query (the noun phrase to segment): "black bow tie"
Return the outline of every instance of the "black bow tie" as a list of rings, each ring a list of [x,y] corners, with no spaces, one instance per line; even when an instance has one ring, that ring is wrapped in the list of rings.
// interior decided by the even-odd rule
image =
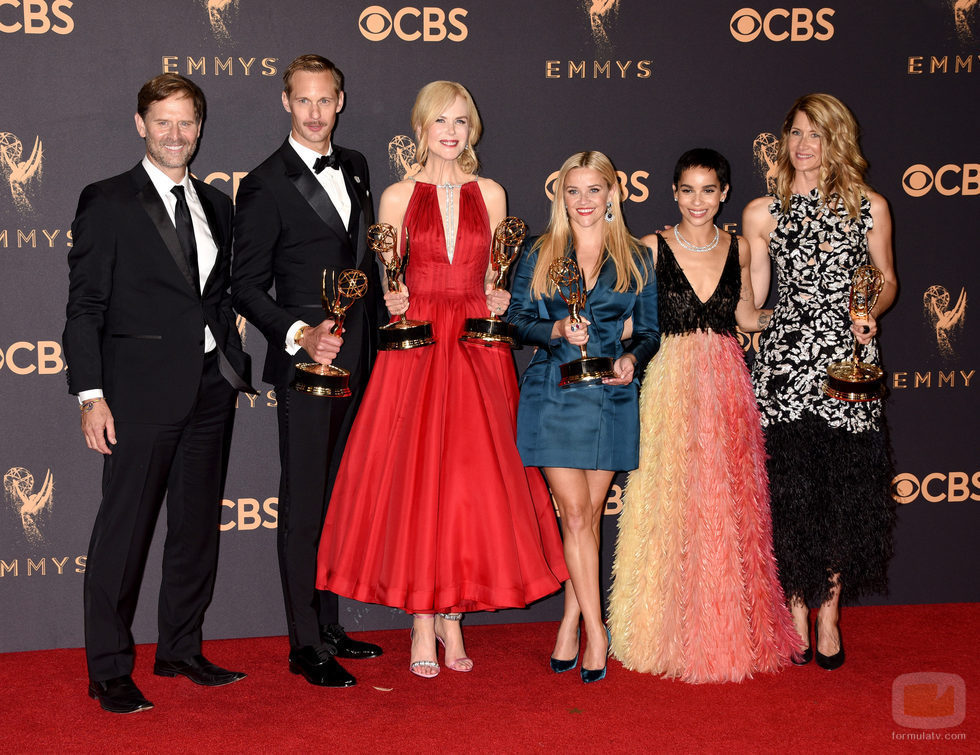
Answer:
[[[321,173],[324,168],[339,168],[339,161],[334,153],[318,157],[314,163],[313,168],[314,172],[317,174]]]

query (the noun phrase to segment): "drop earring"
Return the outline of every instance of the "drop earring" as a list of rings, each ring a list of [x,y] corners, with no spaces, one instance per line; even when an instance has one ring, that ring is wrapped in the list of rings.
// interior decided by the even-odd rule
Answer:
[[[605,221],[611,223],[614,219],[612,211],[612,202],[608,200],[606,208]]]

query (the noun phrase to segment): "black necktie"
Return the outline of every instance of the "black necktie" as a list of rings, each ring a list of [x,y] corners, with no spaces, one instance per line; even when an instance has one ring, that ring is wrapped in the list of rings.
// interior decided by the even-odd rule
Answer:
[[[200,291],[200,277],[195,236],[189,208],[185,196],[185,190],[183,186],[178,185],[170,189],[176,198],[175,215],[175,222],[178,239],[183,250],[197,290]]]
[[[313,168],[314,172],[317,174],[321,173],[324,168],[339,168],[339,162],[335,154],[331,153],[331,154],[318,157],[314,163]]]

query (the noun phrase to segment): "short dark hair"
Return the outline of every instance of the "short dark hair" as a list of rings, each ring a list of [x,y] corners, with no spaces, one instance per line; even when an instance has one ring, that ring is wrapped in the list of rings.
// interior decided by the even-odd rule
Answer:
[[[307,54],[298,57],[290,63],[283,74],[284,90],[288,98],[291,93],[291,78],[297,72],[302,71],[318,73],[325,72],[333,75],[338,94],[344,91],[344,76],[341,70],[329,60],[319,55]]]
[[[726,158],[715,150],[708,148],[697,148],[686,151],[678,160],[674,168],[672,184],[676,186],[683,172],[691,168],[703,168],[715,171],[718,178],[721,190],[730,184],[730,165]]]
[[[155,77],[144,84],[138,94],[137,114],[144,119],[151,104],[168,98],[176,94],[182,97],[192,97],[194,110],[198,122],[203,122],[206,115],[206,103],[203,91],[191,80],[178,74],[166,73]]]

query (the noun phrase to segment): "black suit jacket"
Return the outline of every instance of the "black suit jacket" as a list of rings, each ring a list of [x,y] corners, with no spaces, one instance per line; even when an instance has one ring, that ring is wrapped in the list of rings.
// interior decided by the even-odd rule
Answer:
[[[250,357],[243,351],[228,291],[232,225],[232,201],[223,193],[192,177],[217,247],[217,260],[202,293],[198,291],[165,206],[141,163],[130,171],[85,187],[72,226],[73,246],[68,256],[70,285],[63,341],[70,393],[102,388],[115,420],[158,423],[177,423],[190,412],[201,380],[205,324],[216,339],[225,378],[238,390],[250,390]]]
[[[348,311],[344,327],[344,345],[334,363],[351,371],[351,382],[366,382],[376,350],[378,321],[384,311],[381,284],[374,254],[366,248],[366,228],[375,222],[366,161],[361,153],[334,145],[351,201],[350,223],[345,227],[327,194],[309,168],[302,161],[286,139],[282,146],[241,181],[236,199],[235,234],[235,255],[232,278],[232,294],[235,308],[260,330],[269,342],[262,379],[278,387],[286,386],[293,377],[293,364],[313,361],[302,349],[290,358],[285,349],[286,332],[298,319],[315,326],[327,317],[321,307],[322,272],[358,268],[368,274],[368,291],[364,298],[355,302]]]

